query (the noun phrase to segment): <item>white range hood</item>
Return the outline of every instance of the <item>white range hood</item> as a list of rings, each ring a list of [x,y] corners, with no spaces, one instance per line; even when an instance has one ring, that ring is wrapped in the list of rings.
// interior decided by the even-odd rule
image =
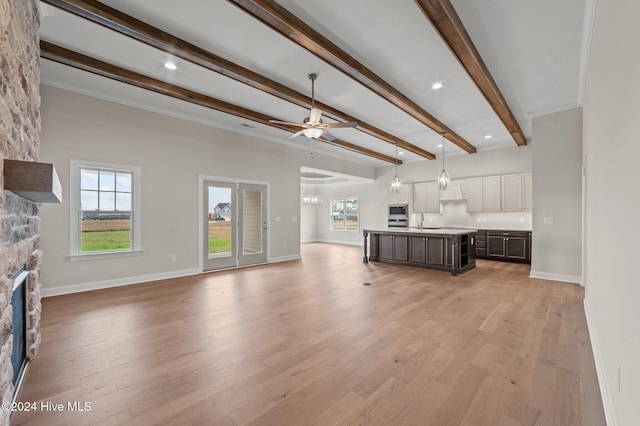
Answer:
[[[445,190],[440,191],[440,203],[451,202],[462,202],[466,201],[463,195],[461,186],[455,185],[451,185]]]

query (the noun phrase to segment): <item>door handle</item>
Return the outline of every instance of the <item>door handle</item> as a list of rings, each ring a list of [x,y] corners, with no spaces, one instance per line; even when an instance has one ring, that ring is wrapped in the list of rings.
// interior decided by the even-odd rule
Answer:
[[[263,222],[263,229],[265,229],[265,231],[268,227],[266,222]]]

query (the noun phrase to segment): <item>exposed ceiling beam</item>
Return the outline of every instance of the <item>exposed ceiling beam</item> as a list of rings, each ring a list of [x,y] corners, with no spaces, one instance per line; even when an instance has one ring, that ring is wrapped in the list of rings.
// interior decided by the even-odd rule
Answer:
[[[41,57],[72,67],[98,75],[187,102],[219,111],[292,133],[297,132],[300,128],[269,122],[276,118],[187,89],[99,60],[64,48],[45,41],[40,41]],[[321,142],[332,144],[364,155],[394,164],[402,164],[402,161],[360,146],[338,139],[330,141],[320,138]]]
[[[311,98],[277,82],[179,38],[115,9],[96,1],[80,0],[43,0],[44,2],[101,25],[153,47],[248,85],[254,88],[305,108],[311,108]],[[377,138],[428,159],[436,159],[434,154],[359,119],[326,104],[316,101],[316,106],[322,110],[325,116],[338,121],[354,121],[358,123],[357,129]]]
[[[423,109],[397,89],[308,25],[303,21],[273,0],[227,0],[281,34],[354,79],[430,128],[440,134],[444,133],[447,139],[469,153],[476,153],[476,148],[433,116]]]
[[[449,0],[415,0],[416,3],[464,68],[475,83],[514,139],[517,145],[521,146],[526,145],[526,139],[520,127],[503,96],[467,32],[460,18]]]

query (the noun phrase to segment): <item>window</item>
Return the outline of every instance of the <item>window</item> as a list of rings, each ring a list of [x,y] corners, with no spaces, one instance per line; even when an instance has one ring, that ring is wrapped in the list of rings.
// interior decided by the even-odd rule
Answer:
[[[350,198],[336,199],[331,200],[331,215],[330,222],[332,230],[357,231],[359,230],[359,213],[358,200],[355,196]]]
[[[127,255],[140,253],[140,173],[138,167],[123,166],[71,160],[71,189],[70,194],[71,216],[71,259],[92,257],[90,255]]]

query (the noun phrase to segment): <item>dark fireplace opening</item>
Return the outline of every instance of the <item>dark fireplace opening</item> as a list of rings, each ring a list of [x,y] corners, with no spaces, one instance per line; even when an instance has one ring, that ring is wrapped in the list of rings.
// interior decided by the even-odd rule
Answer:
[[[27,312],[26,289],[26,280],[28,273],[24,267],[23,267],[10,278],[14,280],[13,293],[11,300],[12,309],[13,325],[12,333],[13,337],[13,347],[11,356],[11,360],[13,369],[14,398],[18,392],[19,386],[26,364],[26,316]]]

